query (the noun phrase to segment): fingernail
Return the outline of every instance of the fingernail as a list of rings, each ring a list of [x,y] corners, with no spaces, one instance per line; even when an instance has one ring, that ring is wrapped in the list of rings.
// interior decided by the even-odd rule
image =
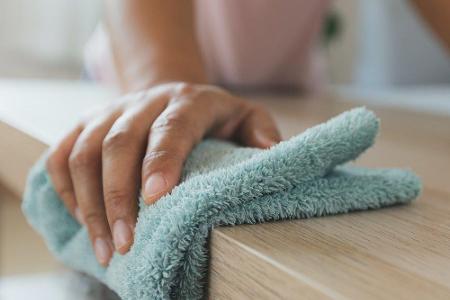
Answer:
[[[100,264],[104,265],[105,267],[108,263],[111,255],[111,251],[109,246],[105,239],[101,238],[97,238],[94,245],[96,257]]]
[[[160,194],[166,191],[167,187],[167,183],[165,179],[162,174],[163,173],[158,172],[151,175],[147,180],[145,184],[144,190],[145,202],[148,204],[152,204]]]
[[[132,233],[130,228],[123,219],[119,219],[114,223],[113,228],[113,236],[114,244],[116,249],[119,253],[123,254],[128,250],[128,246],[129,246],[132,240]]]
[[[84,222],[81,211],[79,207],[78,206],[75,210],[75,213],[74,213],[77,220],[80,224],[84,224]]]
[[[258,130],[255,134],[256,137],[259,142],[263,145],[268,148],[276,144],[278,142],[269,137],[263,132],[259,131]]]

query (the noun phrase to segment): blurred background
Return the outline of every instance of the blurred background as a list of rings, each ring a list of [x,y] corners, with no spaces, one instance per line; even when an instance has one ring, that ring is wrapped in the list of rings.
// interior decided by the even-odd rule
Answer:
[[[333,4],[333,14],[337,15],[340,26],[336,36],[327,46],[328,75],[330,83],[369,88],[377,88],[410,85],[441,85],[450,84],[450,61],[449,56],[407,0],[390,1],[386,0],[373,1],[369,0],[335,0]],[[102,15],[100,0],[0,0],[0,77],[79,79],[82,72],[84,46]]]
[[[101,16],[101,0],[79,0],[75,1],[65,0],[0,0],[0,77],[43,78],[57,78],[76,79],[80,77],[82,66],[83,47]]]

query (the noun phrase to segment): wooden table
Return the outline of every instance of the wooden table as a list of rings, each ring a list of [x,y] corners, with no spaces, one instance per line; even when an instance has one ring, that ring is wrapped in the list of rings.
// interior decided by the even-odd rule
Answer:
[[[213,230],[211,240],[210,299],[309,299],[450,299],[450,117],[371,106],[381,119],[381,133],[375,146],[358,161],[360,165],[383,167],[410,167],[422,178],[424,185],[423,195],[413,204],[374,211],[312,219],[218,228]],[[26,171],[42,151],[51,143],[84,111],[96,102],[106,103],[109,97],[108,93],[95,87],[67,84],[52,85],[24,83],[20,90],[14,82],[0,85],[0,181],[17,195],[22,192]],[[356,101],[321,99],[302,99],[285,97],[254,97],[273,111],[286,139],[351,107],[361,105]],[[44,99],[47,110],[41,106]]]

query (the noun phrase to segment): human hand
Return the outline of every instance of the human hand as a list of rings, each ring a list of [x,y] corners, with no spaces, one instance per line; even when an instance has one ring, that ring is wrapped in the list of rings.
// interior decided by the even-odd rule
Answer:
[[[47,168],[55,188],[68,210],[78,221],[86,226],[98,261],[103,265],[107,265],[115,249],[121,254],[125,254],[132,244],[138,209],[138,194],[141,186],[145,204],[152,204],[168,192],[178,183],[184,163],[193,147],[206,136],[234,140],[246,146],[264,148],[279,142],[280,136],[274,123],[267,111],[261,107],[230,94],[222,89],[213,86],[182,83],[169,83],[159,85],[144,91],[127,95],[106,109],[85,119],[52,148],[47,161]]]

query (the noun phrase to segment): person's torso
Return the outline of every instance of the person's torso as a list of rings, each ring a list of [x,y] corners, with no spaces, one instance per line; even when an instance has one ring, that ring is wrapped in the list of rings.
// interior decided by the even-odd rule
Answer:
[[[198,38],[207,71],[213,82],[231,86],[245,87],[298,86],[308,89],[317,79],[316,51],[324,16],[329,5],[329,0],[285,0],[281,1],[265,0],[196,0],[196,14]]]
[[[329,0],[285,0],[281,1],[265,0],[196,0],[195,5],[196,32],[205,67],[211,82],[230,87],[247,88],[298,87],[304,90],[315,90],[321,80],[317,51],[319,38],[324,17],[329,5]],[[93,36],[86,49],[86,62],[87,70],[94,79],[104,82],[110,82],[115,81],[114,69],[112,65],[111,52],[108,37],[100,28]]]

